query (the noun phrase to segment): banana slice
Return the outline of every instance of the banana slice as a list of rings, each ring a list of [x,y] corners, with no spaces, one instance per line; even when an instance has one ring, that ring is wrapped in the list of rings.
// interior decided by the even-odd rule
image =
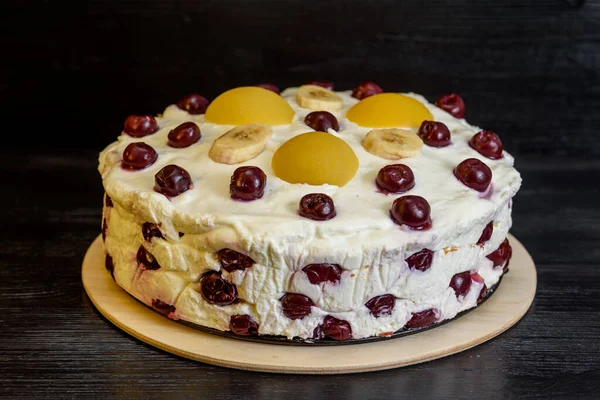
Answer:
[[[400,129],[375,129],[368,132],[363,141],[364,148],[370,153],[383,158],[393,160],[404,158],[416,157],[421,150],[423,143],[421,139],[414,133],[408,130]]]
[[[301,107],[316,111],[338,111],[342,109],[343,102],[341,97],[329,90],[319,86],[313,85],[303,85],[298,89],[296,97],[297,102]]]
[[[252,123],[238,126],[230,130],[215,140],[209,152],[209,157],[214,161],[218,163],[229,164],[238,164],[252,159],[259,155],[264,149],[267,141],[272,133],[271,127],[267,125]]]

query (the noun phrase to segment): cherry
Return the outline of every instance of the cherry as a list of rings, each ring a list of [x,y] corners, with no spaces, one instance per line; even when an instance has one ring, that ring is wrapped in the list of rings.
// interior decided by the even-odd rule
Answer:
[[[158,131],[159,129],[158,123],[154,117],[149,115],[137,116],[139,115],[130,115],[126,120],[124,124],[124,132],[128,135],[137,138],[143,137],[154,133]]]
[[[258,335],[258,324],[253,320],[251,316],[247,315],[232,315],[230,318],[229,328],[232,332],[236,334],[245,336],[254,335]]]
[[[492,171],[488,166],[479,160],[474,158],[470,158],[461,162],[453,171],[456,178],[468,187],[480,192],[484,192],[490,185],[492,177]]]
[[[456,94],[452,93],[453,94],[444,95],[440,96],[435,102],[436,106],[442,109],[457,118],[464,118],[465,106],[464,102],[462,98]]]
[[[512,255],[512,248],[507,238],[506,238],[496,250],[488,255],[486,257],[492,261],[494,267],[503,265],[505,262],[506,264],[504,268],[506,270],[508,267],[508,263]]]
[[[323,282],[329,282],[335,284],[339,282],[341,278],[342,270],[341,266],[337,264],[322,263],[320,264],[310,264],[304,267],[302,270],[307,276],[311,284],[319,284]]]
[[[484,156],[491,159],[501,159],[503,156],[503,146],[502,142],[497,134],[492,131],[488,130],[482,130],[473,136],[469,141],[469,145],[474,149]]]
[[[476,272],[470,274],[472,280],[478,283],[484,283],[485,281],[483,277]]]
[[[175,306],[166,303],[159,299],[153,299],[152,302],[152,307],[161,313],[165,315],[167,315],[171,313],[171,312],[175,312],[176,310]]]
[[[335,206],[332,199],[328,195],[321,193],[311,193],[313,194],[308,194],[302,197],[299,204],[299,215],[305,218],[318,221],[323,221],[328,220],[336,216]]]
[[[231,198],[245,201],[249,201],[261,198],[263,196],[267,178],[264,172],[260,168],[253,166],[244,166],[236,169],[233,174],[230,181],[230,192]]]
[[[394,222],[400,225],[405,225],[414,230],[427,230],[431,228],[430,207],[429,203],[423,197],[412,195],[406,195],[395,200],[390,211],[390,216]]]
[[[149,242],[151,242],[153,237],[158,237],[156,238],[164,239],[164,236],[163,236],[161,231],[157,225],[153,223],[149,222],[147,222],[142,224],[142,234],[145,240]]]
[[[276,86],[272,84],[268,83],[261,83],[256,85],[258,87],[260,87],[264,89],[269,90],[277,94],[280,94],[280,89]]]
[[[161,268],[160,264],[158,262],[151,253],[147,251],[142,244],[139,248],[136,256],[138,264],[140,264],[147,270],[157,270]]]
[[[329,90],[332,91],[334,90],[334,84],[333,82],[325,81],[311,81],[307,83],[307,84],[319,86]]]
[[[186,96],[179,100],[176,104],[177,107],[193,115],[204,114],[209,104],[209,100],[202,96],[198,94],[193,93]]]
[[[428,270],[431,266],[434,252],[428,249],[424,249],[420,251],[413,254],[407,258],[405,260],[411,270],[415,270],[424,271]]]
[[[330,128],[336,131],[339,131],[339,126],[337,118],[332,114],[326,111],[316,111],[308,114],[304,119],[304,123],[316,131],[328,132]]]
[[[331,316],[325,316],[323,323],[316,327],[313,332],[313,339],[322,339],[326,337],[330,338],[334,340],[346,340],[352,338],[352,330],[349,322],[335,318]]]
[[[168,137],[168,146],[175,148],[186,148],[199,141],[201,135],[199,127],[195,123],[191,122],[186,122],[179,125],[169,132]]]
[[[482,232],[482,233],[476,244],[481,246],[491,238],[493,231],[493,221],[492,221],[487,224]]]
[[[252,267],[255,261],[249,257],[243,254],[228,248],[225,248],[220,250],[217,254],[222,267],[226,271],[231,273],[236,270],[244,270],[248,268]]]
[[[208,303],[223,306],[232,304],[237,301],[238,297],[237,289],[235,285],[229,282],[222,277],[220,272],[210,271],[203,275],[200,281],[200,291],[202,296]]]
[[[486,285],[484,284],[477,299],[477,304],[481,303],[484,299],[487,294],[487,292],[488,290]]]
[[[106,239],[108,226],[107,228],[107,222],[106,218],[103,218],[102,228],[101,232],[102,234],[102,238],[104,242]]]
[[[413,188],[415,184],[414,175],[410,167],[402,164],[395,164],[391,165],[388,165],[382,168],[378,173],[376,180],[377,187],[383,191],[393,193],[403,193]]]
[[[419,312],[413,313],[411,319],[406,323],[406,328],[411,329],[420,328],[428,326],[432,324],[437,320],[436,311],[433,309],[429,309]]]
[[[395,305],[396,299],[394,295],[388,294],[377,296],[368,301],[365,305],[369,310],[374,317],[378,317],[387,315],[391,315]]]
[[[300,294],[292,293],[287,293],[280,299],[282,306],[282,311],[285,316],[291,319],[301,319],[305,317],[311,313],[311,308],[313,304],[312,300],[306,296]]]
[[[465,271],[467,272],[458,273],[453,276],[450,281],[449,285],[455,292],[456,296],[465,296],[468,292],[471,286],[472,282],[471,275],[469,271]]]
[[[105,193],[105,206],[108,207],[114,207],[113,201],[109,195]]]
[[[106,270],[110,273],[114,280],[114,262],[112,257],[108,254],[107,254],[105,258],[105,266]]]
[[[176,165],[171,164],[164,167],[155,175],[155,191],[164,195],[173,197],[185,192],[186,191],[193,188],[193,184],[189,173],[184,169]]]
[[[427,145],[433,147],[443,147],[447,146],[451,144],[451,136],[450,132],[448,128],[445,124],[441,122],[431,121],[423,121],[418,131],[418,135],[423,141]]]
[[[378,94],[383,93],[383,89],[379,86],[373,82],[366,81],[362,83],[353,89],[352,96],[360,100],[370,96]]]
[[[124,169],[137,170],[145,169],[151,165],[157,160],[158,156],[157,152],[152,147],[145,143],[141,142],[128,144],[123,153],[123,157],[122,166]]]

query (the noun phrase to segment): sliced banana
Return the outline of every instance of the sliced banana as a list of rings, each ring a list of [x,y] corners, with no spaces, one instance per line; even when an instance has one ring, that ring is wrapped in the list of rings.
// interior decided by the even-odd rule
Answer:
[[[341,97],[332,91],[316,85],[303,85],[298,90],[296,96],[297,103],[302,107],[315,111],[338,111],[342,109],[343,102]]]
[[[393,160],[404,158],[408,158],[417,156],[421,150],[423,143],[419,136],[409,130],[399,129],[375,129],[368,132],[363,141],[364,148],[370,153],[383,158]]]
[[[214,161],[218,163],[229,164],[238,164],[252,159],[259,155],[265,148],[266,143],[272,133],[271,127],[267,125],[252,123],[238,126],[230,130],[215,140],[209,152],[209,157]]]

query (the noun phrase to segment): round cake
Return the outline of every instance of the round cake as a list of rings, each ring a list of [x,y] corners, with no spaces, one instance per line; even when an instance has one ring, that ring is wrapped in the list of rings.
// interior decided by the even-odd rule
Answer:
[[[99,168],[105,190],[102,227],[107,269],[119,286],[142,302],[170,318],[240,335],[270,335],[307,342],[381,337],[442,322],[478,305],[507,269],[512,250],[506,236],[511,226],[511,202],[522,181],[496,133],[467,124],[464,118],[465,103],[455,94],[440,96],[434,105],[415,93],[389,93],[368,81],[349,91],[335,91],[330,82],[313,82],[281,92],[270,84],[231,89],[211,101],[197,94],[190,94],[157,116],[128,116],[122,134],[99,155]]]

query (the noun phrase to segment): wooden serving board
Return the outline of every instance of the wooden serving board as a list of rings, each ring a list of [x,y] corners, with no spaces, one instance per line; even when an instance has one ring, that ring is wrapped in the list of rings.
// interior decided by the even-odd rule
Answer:
[[[82,278],[85,289],[93,304],[109,321],[132,336],[162,350],[187,358],[215,365],[246,370],[284,373],[325,374],[352,373],[390,369],[423,362],[457,353],[482,343],[502,333],[523,317],[534,299],[537,280],[534,262],[522,244],[511,235],[510,240],[513,250],[510,270],[492,297],[476,309],[451,322],[423,332],[384,341],[340,346],[292,346],[251,342],[227,338],[197,330],[170,320],[148,308],[121,289],[105,270],[102,240],[100,236],[92,243],[85,256],[82,268]]]

